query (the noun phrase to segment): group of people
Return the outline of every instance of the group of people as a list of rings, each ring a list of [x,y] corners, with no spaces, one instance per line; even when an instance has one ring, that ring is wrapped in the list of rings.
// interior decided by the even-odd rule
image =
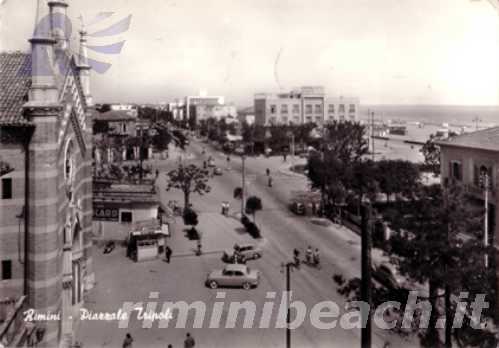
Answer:
[[[305,253],[305,258],[304,262],[309,265],[316,266],[314,267],[319,267],[320,265],[320,258],[319,249],[317,248],[316,247],[314,251],[311,246],[308,246]],[[294,263],[297,268],[299,267],[301,262],[300,259],[300,252],[296,247],[293,252],[294,256]]]
[[[195,346],[195,341],[194,339],[189,332],[188,332],[184,341],[184,348],[194,348]],[[130,333],[127,333],[123,342],[122,347],[125,348],[132,348],[134,340]],[[172,348],[173,346],[172,344],[168,344],[166,348]]]

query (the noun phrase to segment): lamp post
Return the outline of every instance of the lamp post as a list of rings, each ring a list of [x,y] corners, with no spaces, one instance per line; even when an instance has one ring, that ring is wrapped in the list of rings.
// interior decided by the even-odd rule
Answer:
[[[482,184],[484,189],[484,245],[486,249],[488,246],[488,214],[489,216],[488,207],[488,202],[490,179],[488,174],[486,170],[482,170],[481,177]],[[486,250],[484,260],[485,266],[487,269],[488,265],[488,254]]]
[[[244,151],[241,156],[242,166],[242,181],[241,200],[241,217],[244,216],[245,195],[245,156]]]
[[[295,147],[295,137],[293,131],[289,130],[287,134],[288,137],[291,138],[290,150],[291,154],[291,162],[292,166],[294,165]]]
[[[291,292],[290,275],[292,268],[297,266],[294,262],[288,262],[284,264],[281,264],[281,268],[287,268],[286,269],[286,291],[287,297],[286,302],[287,302],[286,325],[286,348],[290,348],[291,346],[291,336],[290,323],[291,317],[290,312]],[[281,269],[282,273],[284,271]]]

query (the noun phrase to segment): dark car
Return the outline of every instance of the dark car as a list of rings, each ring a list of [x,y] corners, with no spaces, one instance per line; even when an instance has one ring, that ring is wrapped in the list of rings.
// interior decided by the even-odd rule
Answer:
[[[298,215],[306,215],[306,210],[305,205],[301,202],[292,202],[290,206],[291,211]]]

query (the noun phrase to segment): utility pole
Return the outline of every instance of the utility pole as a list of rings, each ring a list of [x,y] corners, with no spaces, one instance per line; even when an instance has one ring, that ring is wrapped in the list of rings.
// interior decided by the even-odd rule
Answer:
[[[241,157],[242,163],[242,182],[241,201],[241,217],[244,216],[245,194],[245,156],[244,153]]]
[[[372,148],[372,160],[374,163],[375,159],[375,147],[374,130],[374,110],[371,115],[371,130]]]
[[[291,348],[291,334],[290,325],[291,317],[290,312],[291,292],[290,275],[292,267],[296,267],[295,263],[293,262],[289,262],[285,264],[281,264],[281,267],[285,267],[286,269],[286,286],[287,302],[286,325],[286,348]],[[281,271],[282,273],[282,268]]]
[[[362,310],[362,322],[366,322],[366,326],[361,329],[361,348],[371,348],[371,321],[372,317],[370,311],[372,303],[371,296],[371,249],[372,245],[371,234],[371,206],[368,204],[362,204],[361,211],[361,300],[369,305],[367,311]]]
[[[487,249],[488,245],[488,215],[489,215],[488,211],[488,207],[489,181],[489,176],[487,172],[485,172],[484,174],[483,172],[484,180],[484,198],[485,210],[484,215],[485,213],[484,220],[484,245]],[[488,253],[486,250],[485,257],[485,266],[487,269],[488,265]]]
[[[473,121],[475,124],[475,129],[478,130],[478,123],[482,121],[481,120],[477,115],[473,120]]]

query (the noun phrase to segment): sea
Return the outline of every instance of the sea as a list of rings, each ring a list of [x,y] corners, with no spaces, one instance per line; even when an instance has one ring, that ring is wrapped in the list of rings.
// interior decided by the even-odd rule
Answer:
[[[394,122],[413,123],[422,123],[437,126],[441,126],[462,127],[480,129],[492,127],[499,125],[499,106],[466,106],[444,105],[361,105],[359,112],[361,120],[368,120],[368,112],[374,112],[374,118],[376,122],[381,121],[386,122],[390,121]]]

